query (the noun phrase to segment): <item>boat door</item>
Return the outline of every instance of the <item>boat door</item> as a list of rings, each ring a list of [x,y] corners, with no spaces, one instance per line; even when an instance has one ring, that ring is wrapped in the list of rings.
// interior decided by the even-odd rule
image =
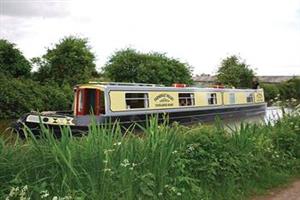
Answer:
[[[76,115],[96,115],[105,114],[105,110],[104,93],[103,91],[97,89],[85,88],[78,88],[76,92]]]

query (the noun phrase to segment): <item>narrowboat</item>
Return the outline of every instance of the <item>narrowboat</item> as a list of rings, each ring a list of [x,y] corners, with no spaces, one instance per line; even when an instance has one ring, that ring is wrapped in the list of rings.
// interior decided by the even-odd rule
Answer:
[[[188,87],[183,84],[175,84],[171,87],[167,87],[160,85],[151,84],[104,82],[90,82],[86,84],[77,85],[74,89],[74,95],[73,110],[69,112],[43,112],[37,113],[33,112],[24,115],[14,124],[14,128],[18,131],[22,131],[25,125],[35,133],[39,132],[41,123],[52,129],[56,133],[60,133],[60,126],[69,126],[75,134],[87,131],[89,125],[93,120],[98,124],[117,121],[125,128],[134,122],[140,123],[144,123],[149,116],[155,115],[161,120],[166,113],[170,122],[177,121],[184,124],[198,122],[213,121],[218,115],[221,119],[238,118],[248,116],[261,115],[265,113],[266,106],[263,89],[240,89],[218,88],[208,88]]]

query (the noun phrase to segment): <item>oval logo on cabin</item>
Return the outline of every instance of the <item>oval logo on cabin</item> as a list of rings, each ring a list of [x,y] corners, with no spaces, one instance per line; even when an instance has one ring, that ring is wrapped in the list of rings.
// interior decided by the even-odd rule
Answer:
[[[170,95],[165,93],[161,93],[163,94],[160,94],[154,98],[154,101],[156,101],[163,102],[161,101],[166,102],[172,101],[175,99]]]
[[[256,96],[256,97],[258,101],[262,101],[263,97],[261,93],[258,93]]]
[[[173,106],[173,104],[174,98],[170,95],[166,93],[163,93],[158,95],[154,98],[155,104],[156,102],[155,106],[157,107],[160,107]]]

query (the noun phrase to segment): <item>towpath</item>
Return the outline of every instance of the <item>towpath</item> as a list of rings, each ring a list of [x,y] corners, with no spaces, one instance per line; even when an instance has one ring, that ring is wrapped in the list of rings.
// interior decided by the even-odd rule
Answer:
[[[287,186],[282,188],[278,188],[270,191],[267,195],[262,196],[253,198],[252,200],[300,200],[300,180],[298,180],[293,182]]]

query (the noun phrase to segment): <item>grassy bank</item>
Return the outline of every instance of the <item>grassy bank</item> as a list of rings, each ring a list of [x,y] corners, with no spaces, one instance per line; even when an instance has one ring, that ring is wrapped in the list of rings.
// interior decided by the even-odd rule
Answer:
[[[9,199],[22,199],[19,197],[29,197],[33,199],[172,199],[241,199],[246,198],[253,194],[262,192],[269,188],[285,182],[290,178],[299,175],[300,169],[300,116],[296,116],[287,116],[273,126],[244,124],[237,130],[225,129],[219,121],[211,127],[199,126],[191,128],[175,125],[169,126],[165,124],[158,125],[156,121],[152,120],[142,136],[134,136],[128,131],[125,137],[121,136],[120,128],[116,125],[108,127],[91,126],[88,136],[80,138],[71,137],[68,129],[63,129],[63,137],[58,141],[52,137],[48,130],[43,131],[43,139],[37,140],[31,136],[25,141],[17,141],[12,144],[0,139],[0,196]]]

